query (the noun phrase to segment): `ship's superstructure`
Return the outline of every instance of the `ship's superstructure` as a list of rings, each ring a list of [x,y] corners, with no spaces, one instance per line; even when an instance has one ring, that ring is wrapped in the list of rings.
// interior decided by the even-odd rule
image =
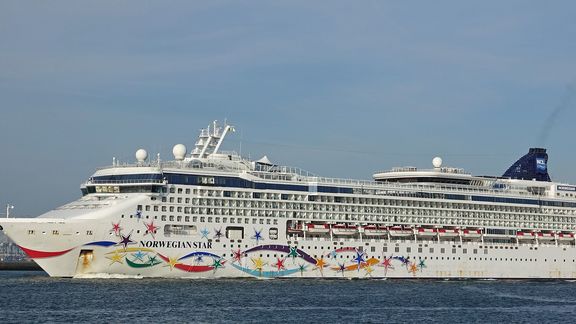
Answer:
[[[138,150],[135,164],[121,164],[115,160],[112,166],[97,170],[81,187],[83,197],[34,219],[1,219],[4,232],[50,275],[66,277],[102,274],[154,277],[188,277],[209,278],[232,277],[429,278],[576,278],[576,186],[552,182],[547,171],[547,154],[545,149],[533,148],[500,177],[475,177],[460,169],[444,167],[440,158],[435,158],[430,171],[407,167],[374,174],[374,181],[348,180],[319,177],[296,168],[278,166],[265,157],[257,161],[250,161],[233,152],[219,150],[227,134],[235,129],[229,125],[219,126],[215,123],[202,131],[191,154],[182,143],[173,147],[174,161],[149,160],[146,150]]]

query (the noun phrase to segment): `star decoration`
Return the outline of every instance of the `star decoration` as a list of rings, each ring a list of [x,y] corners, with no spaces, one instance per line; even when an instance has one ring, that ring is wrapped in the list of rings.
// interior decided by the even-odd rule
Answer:
[[[425,265],[425,261],[424,260],[420,260],[420,261],[418,265],[418,266],[420,269],[421,272],[423,270],[421,269],[428,267]]]
[[[154,265],[155,264],[159,262],[156,256],[148,256],[149,260],[148,259],[148,264]]]
[[[259,231],[255,229],[254,228],[255,234],[252,238],[256,240],[256,245],[258,245],[260,240],[263,240],[262,233],[261,235],[262,230]]]
[[[336,250],[334,250],[329,253],[329,257],[332,258],[336,259],[337,258],[337,254]]]
[[[326,265],[326,263],[324,259],[324,256],[319,257],[321,258],[316,259],[316,265],[315,263],[316,268],[314,268],[320,270],[322,277],[323,275],[323,269]]]
[[[358,271],[359,271],[363,263],[365,263],[365,261],[364,256],[365,258],[364,252],[360,251],[356,251],[356,257],[352,260],[356,261],[356,262],[358,266]]]
[[[205,228],[200,231],[200,232],[202,236],[201,239],[204,238],[208,239],[208,236],[210,232]]]
[[[302,277],[303,275],[303,274],[306,269],[306,265],[302,264],[299,264],[299,270],[301,274]]]
[[[223,267],[223,261],[220,257],[219,259],[214,258],[212,266],[214,267],[214,272],[219,268]]]
[[[411,263],[409,259],[410,258],[402,258],[402,260],[403,264],[407,267],[409,267]]]
[[[371,275],[374,270],[371,266],[367,266],[363,269],[366,271],[366,276],[371,276]]]
[[[258,259],[251,258],[252,261],[254,265],[254,269],[259,271],[262,272],[265,264],[261,257],[256,258]]]
[[[133,244],[137,243],[133,241],[130,239],[130,237],[132,234],[131,232],[128,236],[120,235],[122,239],[121,240],[117,245],[124,245],[124,249],[125,251],[127,247],[129,244]]]
[[[288,253],[288,257],[291,257],[293,260],[298,257],[300,257],[302,256],[298,253],[297,248],[298,247],[290,247],[290,252]]]
[[[392,265],[392,258],[388,258],[384,257],[384,259],[381,265],[386,268],[384,269],[387,271],[390,267],[390,269],[394,269],[394,267]]]
[[[159,227],[154,225],[154,221],[153,220],[149,223],[144,223],[147,232],[143,235],[151,234],[153,238],[155,238],[154,235],[157,230]]]
[[[175,266],[178,262],[178,258],[168,257],[168,265],[165,266],[169,266],[171,271],[172,271]]]
[[[342,273],[343,277],[344,275],[345,270],[346,272],[346,268],[345,264],[340,264],[339,262],[338,266],[339,264],[339,268],[338,271]]]
[[[138,220],[138,221],[142,218],[142,214],[141,210],[137,210],[136,213],[136,217]]]
[[[113,226],[112,230],[113,230],[116,236],[120,236],[120,235],[122,228],[120,226],[120,221],[117,223],[113,223],[112,221],[112,226]]]
[[[118,263],[123,264],[123,259],[124,255],[120,253],[117,250],[110,256],[105,257],[111,260],[110,266],[111,265],[117,262]]]
[[[414,276],[418,270],[418,267],[416,263],[410,263],[409,267],[409,271],[411,274],[412,272]]]
[[[277,262],[275,264],[276,268],[277,266],[277,271],[280,272],[281,270],[285,270],[285,266],[284,265],[285,259],[277,258]]]
[[[215,232],[214,236],[216,239],[220,239],[223,235],[222,233],[222,229],[217,229],[219,230],[215,230]]]
[[[141,250],[139,250],[135,253],[131,255],[136,259],[134,260],[140,260],[138,261],[144,262],[143,258],[148,254],[143,253]]]
[[[237,261],[240,265],[241,263],[242,254],[240,249],[236,250],[237,251],[232,250],[233,254],[233,262],[235,262]]]
[[[202,255],[198,255],[195,259],[195,263],[198,264],[202,263],[203,261],[203,257]]]

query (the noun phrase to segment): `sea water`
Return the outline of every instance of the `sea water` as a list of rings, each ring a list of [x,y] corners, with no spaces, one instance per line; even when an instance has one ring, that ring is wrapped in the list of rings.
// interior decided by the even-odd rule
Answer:
[[[486,281],[474,280],[459,281],[411,280],[336,280],[300,279],[248,280],[244,279],[214,280],[120,278],[81,278],[69,279],[51,278],[42,272],[19,272],[5,271],[0,273],[0,323],[89,322],[100,323],[133,322],[147,322],[236,323],[247,322],[270,323],[448,323],[480,323],[573,322],[576,317],[576,281],[519,281],[497,280]]]

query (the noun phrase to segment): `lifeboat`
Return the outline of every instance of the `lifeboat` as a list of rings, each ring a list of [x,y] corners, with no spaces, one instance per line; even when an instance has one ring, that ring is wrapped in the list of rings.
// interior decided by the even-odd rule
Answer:
[[[421,237],[433,237],[437,235],[437,229],[433,228],[418,228],[417,231],[417,235]]]
[[[482,234],[482,233],[480,229],[464,229],[462,234],[463,238],[472,239],[477,239],[481,238]]]
[[[461,232],[457,229],[448,229],[440,228],[442,229],[438,229],[438,235],[442,238],[451,238],[458,237],[460,233]]]
[[[559,233],[557,236],[557,240],[560,241],[573,241],[574,239],[574,233]]]
[[[302,225],[300,224],[290,224],[292,225],[287,228],[288,233],[301,234],[302,232]]]
[[[356,226],[352,225],[342,224],[336,224],[332,226],[332,233],[335,235],[352,235],[356,234],[357,230]]]
[[[307,231],[310,233],[328,233],[329,231],[330,230],[328,225],[326,224],[313,224],[309,223],[308,225],[307,223]]]
[[[548,232],[538,232],[536,235],[538,239],[538,240],[543,241],[550,241],[555,239],[555,237],[554,233]]]
[[[396,227],[391,227],[389,228],[389,232],[390,236],[395,237],[409,237],[413,235],[414,234],[412,229],[400,227],[401,226],[394,226]]]
[[[517,239],[520,240],[531,240],[535,239],[536,236],[534,232],[522,231],[517,231],[516,236]]]
[[[369,236],[382,236],[387,234],[389,232],[388,231],[387,227],[383,226],[372,225],[368,225],[364,227],[364,235]]]

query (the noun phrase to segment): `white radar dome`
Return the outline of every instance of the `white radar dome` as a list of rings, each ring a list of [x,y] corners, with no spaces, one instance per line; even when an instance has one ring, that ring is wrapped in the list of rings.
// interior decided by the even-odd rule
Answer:
[[[148,154],[146,150],[142,149],[140,149],[136,151],[135,156],[138,162],[143,162],[148,158]]]
[[[186,156],[187,150],[186,146],[182,144],[176,144],[173,148],[173,153],[175,160],[181,161],[184,160],[185,156]]]
[[[442,158],[438,157],[435,157],[432,161],[433,166],[436,168],[440,168],[442,166],[442,162],[443,164]]]

